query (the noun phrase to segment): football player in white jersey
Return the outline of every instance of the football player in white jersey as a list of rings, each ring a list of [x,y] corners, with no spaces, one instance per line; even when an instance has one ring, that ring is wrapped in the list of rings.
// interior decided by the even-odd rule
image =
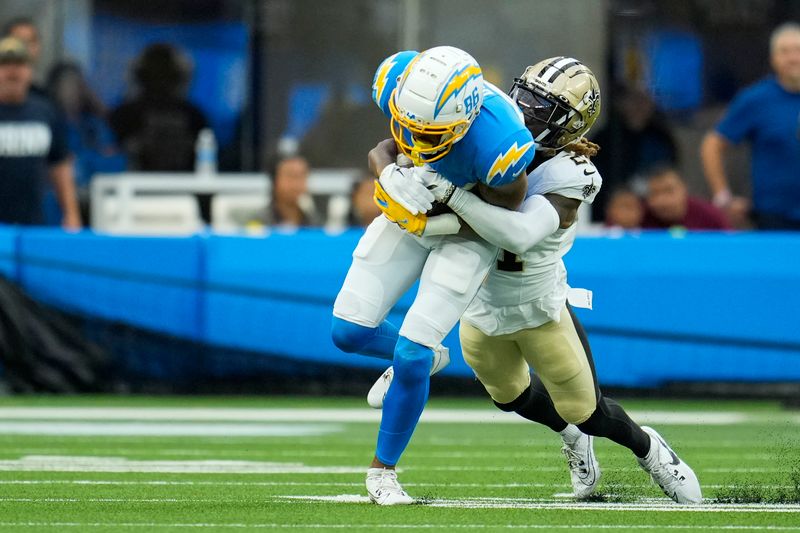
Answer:
[[[427,399],[430,373],[450,361],[440,343],[462,316],[497,257],[498,248],[472,233],[458,234],[460,224],[453,213],[430,217],[434,197],[415,176],[413,168],[402,168],[396,162],[399,152],[414,165],[431,168],[458,186],[473,186],[494,204],[515,209],[522,203],[526,189],[525,170],[534,156],[534,142],[516,105],[503,93],[484,81],[479,65],[468,53],[452,47],[436,47],[420,53],[408,51],[391,55],[378,68],[373,86],[373,99],[388,117],[393,139],[380,143],[369,155],[370,165],[376,176],[376,203],[384,213],[370,224],[353,253],[353,261],[333,308],[332,339],[341,350],[390,359],[393,363],[394,382],[385,399],[375,455],[365,481],[370,500],[382,505],[408,504],[414,502],[397,481],[395,467],[411,437]],[[385,319],[392,306],[419,279],[419,290],[399,329]]]
[[[593,436],[604,436],[632,450],[642,467],[670,498],[683,505],[702,502],[700,485],[692,469],[678,457],[654,429],[637,425],[616,402],[600,394],[591,353],[583,328],[571,310],[570,304],[590,308],[591,292],[569,289],[563,258],[574,242],[578,207],[595,199],[603,180],[589,158],[600,148],[583,138],[599,114],[601,101],[598,83],[589,69],[574,58],[554,57],[530,66],[514,84],[510,94],[525,115],[525,122],[537,143],[537,157],[528,170],[528,192],[518,213],[485,204],[478,196],[455,186],[435,172],[419,173],[438,201],[447,205],[483,238],[503,249],[499,259],[461,320],[460,337],[464,357],[499,408],[543,424],[561,434],[575,496],[582,500],[592,494],[601,475],[593,450]]]

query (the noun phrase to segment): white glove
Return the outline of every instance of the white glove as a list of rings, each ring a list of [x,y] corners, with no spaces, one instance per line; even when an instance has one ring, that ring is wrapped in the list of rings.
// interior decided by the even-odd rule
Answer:
[[[415,174],[413,168],[403,168],[395,164],[386,166],[379,177],[380,183],[384,190],[390,197],[413,215],[420,213],[425,213],[430,209],[435,198],[433,193],[428,190]]]
[[[454,185],[440,174],[431,168],[427,167],[418,167],[414,169],[417,177],[433,195],[436,200],[446,205],[452,196],[456,188]]]

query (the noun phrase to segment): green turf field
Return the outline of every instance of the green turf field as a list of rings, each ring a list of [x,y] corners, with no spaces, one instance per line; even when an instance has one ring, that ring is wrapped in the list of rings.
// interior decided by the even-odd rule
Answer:
[[[8,398],[0,399],[0,531],[157,532],[274,530],[279,531],[487,531],[520,530],[558,531],[570,529],[622,531],[800,531],[800,412],[781,410],[775,403],[622,401],[634,417],[657,428],[677,452],[698,474],[708,503],[697,508],[681,507],[666,499],[639,468],[630,452],[602,440],[595,445],[603,473],[598,501],[578,503],[572,499],[559,438],[543,427],[521,422],[489,408],[487,401],[433,399],[402,462],[400,480],[420,505],[384,509],[365,502],[364,471],[372,456],[379,414],[354,399],[216,398]]]

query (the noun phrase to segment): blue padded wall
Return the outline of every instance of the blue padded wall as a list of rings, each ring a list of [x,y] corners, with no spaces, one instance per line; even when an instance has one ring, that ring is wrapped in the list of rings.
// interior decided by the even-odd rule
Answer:
[[[675,237],[668,233],[657,232],[617,239],[599,238],[580,239],[566,258],[571,286],[592,288],[594,295],[594,311],[579,312],[579,316],[588,331],[599,373],[607,381],[616,384],[649,384],[672,380],[800,380],[800,331],[793,302],[799,295],[800,234],[744,234],[696,233]]]
[[[9,279],[16,280],[18,273],[18,265],[17,256],[19,232],[16,228],[7,226],[0,225],[0,274]]]
[[[129,323],[156,331],[188,338],[200,338],[203,333],[202,312],[202,294],[199,288],[199,279],[203,267],[201,238],[116,237],[95,235],[91,233],[67,234],[59,230],[39,229],[22,230],[20,242],[20,277],[22,285],[31,295],[47,303],[66,309]]]
[[[250,350],[321,364],[341,364],[384,368],[384,361],[339,352],[330,341],[331,309],[360,234],[357,230],[334,236],[313,229],[292,234],[273,233],[263,238],[208,236],[184,238],[103,237],[89,233],[66,234],[58,230],[0,228],[0,273],[19,280],[32,295],[55,306],[211,344]],[[566,258],[571,286],[594,290],[594,311],[576,310],[589,334],[600,380],[607,385],[650,386],[674,380],[777,381],[800,380],[800,329],[795,308],[800,292],[800,234],[646,233],[615,238],[580,238]],[[446,374],[470,376],[471,372],[461,359],[456,331],[446,339],[454,359]],[[400,300],[390,319],[399,325],[416,288]]]

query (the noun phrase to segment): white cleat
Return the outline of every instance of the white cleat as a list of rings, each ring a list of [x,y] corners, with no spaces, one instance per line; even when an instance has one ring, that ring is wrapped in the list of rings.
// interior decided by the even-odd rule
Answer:
[[[378,379],[373,385],[369,391],[367,397],[367,401],[369,406],[375,409],[382,409],[384,399],[392,382],[394,374],[393,367],[390,366]],[[433,349],[434,355],[430,375],[432,376],[444,368],[450,363],[449,349],[441,344]]]
[[[367,472],[366,483],[366,487],[371,501],[379,505],[407,505],[415,502],[402,488],[397,479],[396,471],[392,469],[380,468],[369,468]]]
[[[562,438],[564,443],[562,450],[567,459],[574,496],[580,500],[585,499],[593,494],[600,479],[601,472],[593,450],[593,437],[582,433],[573,444]]]
[[[649,427],[643,426],[643,430],[651,436],[651,447],[646,457],[638,460],[641,467],[650,474],[653,481],[662,489],[664,493],[678,503],[683,504],[702,504],[702,497],[700,484],[693,470],[685,463],[679,459],[675,453],[655,430]]]

